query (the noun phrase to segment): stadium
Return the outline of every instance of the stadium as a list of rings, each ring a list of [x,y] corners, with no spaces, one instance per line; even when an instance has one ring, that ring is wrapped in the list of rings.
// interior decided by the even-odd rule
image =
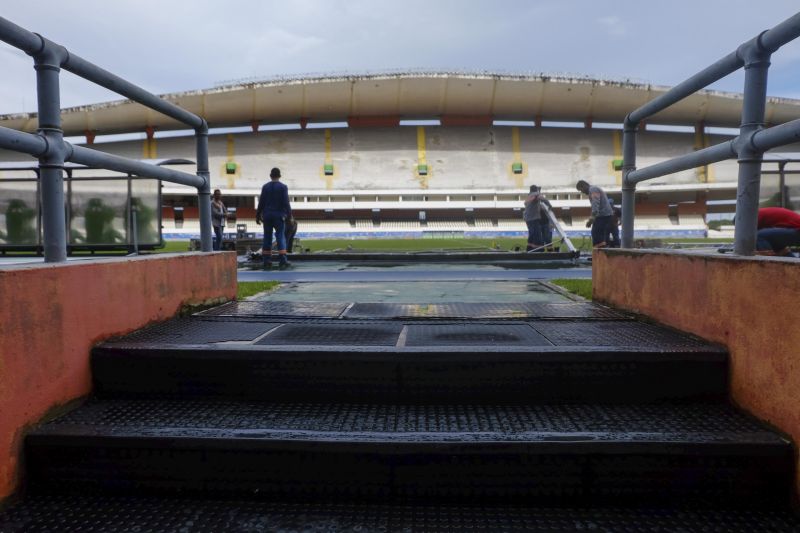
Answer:
[[[205,118],[211,128],[209,141],[212,189],[220,188],[229,211],[229,230],[254,232],[257,197],[271,167],[279,167],[288,186],[301,237],[321,238],[410,237],[487,237],[524,235],[521,204],[531,183],[542,187],[567,235],[586,235],[590,204],[573,187],[580,178],[601,186],[619,203],[622,173],[622,123],[626,112],[666,92],[668,88],[632,82],[559,76],[442,72],[394,72],[381,74],[308,76],[221,84],[216,88],[165,95],[166,99]],[[158,242],[160,225],[164,239],[185,239],[199,236],[197,195],[190,187],[131,179],[105,171],[69,168],[67,182],[70,244],[131,240],[126,234],[131,204],[149,205],[152,213],[139,221],[139,240]],[[75,143],[112,153],[194,172],[194,146],[191,132],[172,119],[128,100],[64,109],[62,114],[64,133]],[[637,192],[636,237],[708,237],[709,221],[730,219],[735,208],[737,161],[729,161],[671,175],[644,185]],[[701,91],[661,113],[639,128],[639,165],[644,166],[732,139],[741,120],[741,94]],[[0,150],[0,216],[9,235],[13,207],[37,202],[35,167],[28,156]],[[782,154],[768,155],[761,197],[791,194],[793,174],[786,166],[800,147],[783,147]],[[765,115],[769,124],[780,124],[800,116],[800,100],[770,98]],[[0,126],[35,133],[36,114],[0,115]],[[97,194],[101,192],[111,231],[93,230],[86,211],[98,213]]]

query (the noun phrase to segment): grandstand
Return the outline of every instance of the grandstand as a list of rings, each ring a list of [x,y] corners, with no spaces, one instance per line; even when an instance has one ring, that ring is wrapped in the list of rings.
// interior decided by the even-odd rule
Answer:
[[[209,141],[212,187],[221,189],[230,211],[230,231],[241,223],[254,232],[256,199],[271,167],[280,167],[289,189],[301,237],[333,237],[514,236],[525,234],[520,212],[529,184],[541,185],[568,234],[588,234],[589,202],[573,188],[578,178],[603,186],[613,199],[620,202],[621,166],[621,125],[626,111],[663,93],[667,89],[637,83],[527,75],[503,75],[479,73],[413,72],[376,75],[311,77],[235,84],[166,96],[170,100],[206,118],[212,130]],[[63,110],[64,133],[108,153],[184,166],[194,160],[194,140],[173,121],[126,100]],[[637,193],[637,236],[705,236],[708,217],[733,211],[738,164],[729,161],[669,176],[641,187]],[[703,91],[640,126],[637,164],[644,166],[724,141],[734,135],[719,128],[738,127],[742,95]],[[180,186],[165,185],[162,190],[162,225],[165,238],[187,238],[199,234],[196,192]],[[766,117],[773,125],[800,117],[800,100],[770,99]],[[35,114],[1,115],[0,125],[32,132],[37,127]],[[0,151],[0,160],[12,165],[31,161],[20,154]],[[14,171],[0,169],[0,187],[11,190],[2,179],[15,177]],[[773,177],[765,176],[765,191],[774,191]],[[98,171],[84,171],[98,178],[106,175]]]

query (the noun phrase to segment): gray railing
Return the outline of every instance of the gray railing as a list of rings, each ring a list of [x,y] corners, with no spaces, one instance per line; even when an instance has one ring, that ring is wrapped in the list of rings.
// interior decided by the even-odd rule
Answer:
[[[0,127],[0,148],[26,153],[39,158],[44,254],[45,262],[60,262],[66,260],[67,248],[63,178],[63,166],[66,161],[196,187],[198,191],[202,251],[212,251],[210,192],[210,176],[208,162],[208,127],[204,119],[160,98],[72,53],[62,46],[0,17],[0,39],[33,57],[37,80],[38,128],[36,135]],[[168,169],[74,145],[63,140],[61,121],[60,90],[59,78],[61,68],[186,124],[195,130],[197,165],[197,175]]]
[[[624,120],[623,157],[622,247],[632,248],[636,183],[673,173],[734,158],[739,161],[734,252],[741,255],[753,255],[755,248],[762,158],[764,151],[800,140],[800,119],[765,129],[765,115],[767,78],[771,55],[782,46],[800,36],[800,12],[769,30],[744,43],[735,51],[629,114]],[[636,170],[636,134],[639,124],[646,119],[743,67],[745,71],[743,108],[739,135],[732,140],[641,169]]]

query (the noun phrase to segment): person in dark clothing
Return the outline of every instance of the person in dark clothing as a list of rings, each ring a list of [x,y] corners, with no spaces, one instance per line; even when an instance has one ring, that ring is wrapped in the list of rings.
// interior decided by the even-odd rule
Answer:
[[[591,208],[591,218],[587,221],[586,228],[591,227],[592,242],[594,248],[599,248],[606,247],[609,233],[609,226],[613,213],[607,195],[600,187],[591,185],[587,182],[583,180],[579,180],[576,185],[577,190],[589,196]]]
[[[621,218],[621,208],[615,205],[613,199],[609,198],[609,203],[612,209],[612,216],[609,225],[609,235],[607,241],[609,247],[619,248],[621,243],[620,238],[619,226]]]
[[[257,209],[256,220],[258,224],[264,223],[264,236],[262,250],[263,265],[264,269],[270,269],[272,265],[272,236],[274,230],[278,246],[279,262],[279,268],[282,270],[290,266],[286,256],[287,252],[285,223],[292,215],[287,186],[280,182],[281,174],[279,168],[273,168],[270,173],[271,181],[265,184],[262,188]]]

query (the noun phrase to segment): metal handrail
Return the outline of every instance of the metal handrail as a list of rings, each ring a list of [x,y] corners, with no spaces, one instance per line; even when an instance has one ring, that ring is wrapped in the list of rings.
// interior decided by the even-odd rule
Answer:
[[[622,247],[632,248],[636,184],[643,181],[737,157],[739,165],[734,251],[741,255],[753,255],[755,247],[762,157],[765,151],[800,140],[800,119],[765,129],[766,86],[771,54],[787,43],[800,36],[800,12],[744,43],[733,52],[651,101],[631,112],[624,120],[623,146]],[[744,96],[740,133],[732,140],[640,169],[636,169],[636,133],[641,122],[743,67],[745,71]]]
[[[36,135],[0,127],[0,147],[38,157],[41,183],[44,256],[45,262],[61,262],[66,260],[67,249],[63,184],[63,170],[65,161],[196,187],[198,191],[202,251],[212,251],[211,207],[210,202],[210,176],[208,160],[208,126],[203,118],[159,97],[72,53],[63,46],[25,29],[0,16],[0,39],[33,57],[37,78],[38,119],[39,123]],[[186,124],[195,130],[197,163],[197,175],[189,174],[71,144],[63,140],[61,118],[59,77],[61,68]]]

